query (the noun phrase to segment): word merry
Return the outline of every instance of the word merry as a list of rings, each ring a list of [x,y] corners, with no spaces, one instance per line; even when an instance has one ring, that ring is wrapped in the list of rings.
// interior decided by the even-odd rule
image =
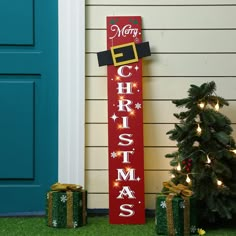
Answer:
[[[114,35],[108,38],[111,39],[112,39],[116,37],[126,37],[128,35],[133,35],[131,36],[136,37],[138,33],[138,28],[132,28],[132,25],[130,24],[128,24],[126,25],[121,28],[117,25],[112,25],[111,27],[111,31],[114,32]]]

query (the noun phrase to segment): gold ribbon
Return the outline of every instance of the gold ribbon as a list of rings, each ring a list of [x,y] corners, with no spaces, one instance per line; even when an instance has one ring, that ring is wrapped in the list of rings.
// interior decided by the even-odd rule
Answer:
[[[194,194],[193,193],[192,191],[188,189],[188,187],[182,184],[175,185],[172,181],[168,181],[170,182],[163,182],[163,186],[168,189],[169,189],[170,194],[171,193],[175,193],[174,194],[186,197],[190,197]]]
[[[174,222],[173,214],[172,201],[174,197],[174,196],[179,195],[183,198],[185,206],[184,209],[184,236],[188,236],[190,233],[190,221],[189,223],[190,215],[190,203],[189,196],[190,198],[193,194],[194,193],[190,190],[189,190],[187,186],[180,184],[176,185],[171,181],[167,182],[163,182],[163,186],[168,189],[169,189],[169,193],[166,199],[167,219],[168,230],[168,234],[169,236],[173,236],[175,235]]]
[[[66,192],[67,196],[67,227],[69,228],[73,228],[74,224],[73,226],[73,192],[69,191]]]
[[[81,185],[71,184],[60,183],[56,183],[51,186],[51,190],[56,191],[81,191],[82,187]]]
[[[173,210],[172,205],[172,201],[175,195],[173,194],[169,194],[166,199],[166,206],[167,218],[168,234],[170,236],[174,236],[175,234],[174,223]]]

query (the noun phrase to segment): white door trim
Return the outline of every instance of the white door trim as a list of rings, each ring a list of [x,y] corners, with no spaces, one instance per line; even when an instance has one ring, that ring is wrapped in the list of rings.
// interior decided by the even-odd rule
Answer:
[[[58,149],[59,155],[58,180],[59,182],[80,184],[84,186],[85,182],[84,173],[85,132],[85,0],[58,0],[59,32],[59,112],[59,122],[58,126],[59,132]]]

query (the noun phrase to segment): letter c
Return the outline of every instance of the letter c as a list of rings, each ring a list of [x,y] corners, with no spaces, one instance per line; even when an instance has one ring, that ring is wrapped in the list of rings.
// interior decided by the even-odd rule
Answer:
[[[129,77],[133,74],[129,71],[128,74],[124,72],[125,68],[128,68],[129,70],[133,68],[132,67],[131,65],[122,65],[124,66],[120,66],[117,71],[118,75],[125,78],[128,77]]]

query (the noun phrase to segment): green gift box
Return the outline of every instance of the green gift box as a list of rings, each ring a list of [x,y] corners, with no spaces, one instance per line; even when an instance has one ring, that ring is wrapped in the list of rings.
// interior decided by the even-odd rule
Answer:
[[[168,203],[168,195],[157,195],[156,202],[156,212],[155,223],[156,233],[159,235],[171,235],[180,236],[192,234],[197,234],[197,225],[196,200],[194,197],[184,198],[188,200],[184,200],[181,196],[176,196],[172,197]]]
[[[51,191],[47,192],[46,209],[46,215],[47,225],[52,227],[59,228],[75,228],[80,227],[87,224],[87,190],[82,190],[80,191]]]

